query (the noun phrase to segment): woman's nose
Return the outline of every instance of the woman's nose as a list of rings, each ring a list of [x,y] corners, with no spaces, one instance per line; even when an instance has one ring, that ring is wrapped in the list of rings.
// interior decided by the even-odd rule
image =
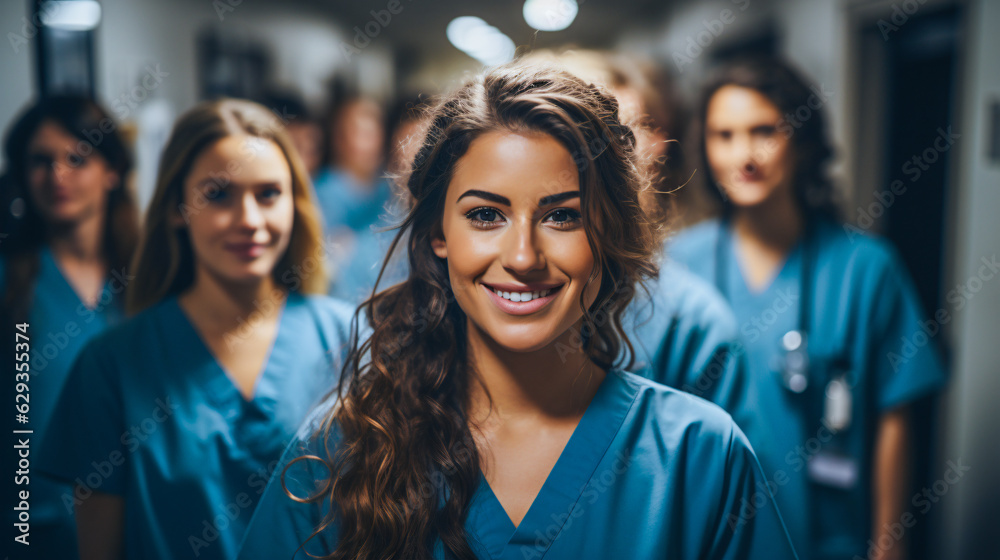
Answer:
[[[545,258],[533,225],[530,221],[525,220],[523,223],[514,225],[509,231],[505,240],[501,262],[504,267],[514,272],[523,274],[545,267]]]

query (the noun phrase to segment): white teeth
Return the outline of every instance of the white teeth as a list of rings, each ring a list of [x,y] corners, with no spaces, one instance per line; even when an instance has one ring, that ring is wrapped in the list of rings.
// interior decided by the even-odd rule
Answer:
[[[499,291],[491,288],[496,294],[504,298],[513,302],[527,302],[537,298],[546,297],[551,291],[550,289],[531,292],[511,292]]]

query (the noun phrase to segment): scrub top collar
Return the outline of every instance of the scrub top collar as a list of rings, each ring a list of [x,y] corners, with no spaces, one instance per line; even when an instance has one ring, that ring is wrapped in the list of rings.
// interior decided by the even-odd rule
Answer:
[[[108,307],[100,302],[104,293],[111,293],[113,299],[115,294],[112,288],[110,275],[106,275],[102,286],[101,294],[94,306],[86,303],[70,282],[60,267],[49,246],[44,246],[39,249],[39,273],[38,278],[42,280],[49,278],[52,286],[65,293],[66,297],[75,301],[78,305],[73,307],[78,309],[80,305],[90,311]],[[108,305],[114,305],[113,301]],[[123,296],[124,290],[121,290]]]
[[[473,498],[466,526],[470,535],[487,551],[491,558],[522,558],[520,547],[533,546],[533,553],[541,557],[558,536],[621,427],[638,393],[638,388],[626,382],[619,370],[610,369],[521,522],[516,528],[484,477],[481,473],[479,487]]]
[[[177,326],[174,332],[169,335],[177,337],[176,347],[185,349],[186,356],[180,359],[189,363],[184,370],[200,372],[205,378],[207,398],[219,406],[235,402],[247,406],[255,406],[263,410],[272,410],[278,399],[279,388],[275,378],[280,377],[282,368],[295,361],[295,345],[288,339],[295,336],[289,324],[289,307],[296,307],[302,296],[296,292],[290,292],[282,304],[275,336],[257,378],[251,398],[247,400],[235,384],[232,378],[212,352],[181,307],[176,295],[164,303],[168,324]],[[200,367],[208,363],[210,367]]]

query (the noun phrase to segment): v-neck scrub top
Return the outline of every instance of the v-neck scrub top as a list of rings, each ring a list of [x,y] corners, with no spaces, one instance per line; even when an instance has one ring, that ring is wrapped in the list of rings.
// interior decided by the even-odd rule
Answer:
[[[763,481],[762,472],[745,437],[726,412],[707,401],[626,372],[612,370],[606,376],[521,523],[515,527],[482,474],[465,523],[468,540],[478,558],[500,560],[551,559],[754,559],[783,560],[795,557],[779,515]],[[337,538],[336,523],[300,549],[327,513],[328,502],[304,504],[289,499],[281,485],[280,474],[276,474],[267,488],[241,547],[240,560],[305,559],[333,551]],[[312,496],[329,473],[317,460],[299,461],[288,470],[285,482],[290,492],[299,497]],[[310,455],[325,457],[325,443],[310,437],[309,423],[284,457],[281,468],[295,457]],[[434,557],[446,558],[439,540]],[[335,435],[330,447],[335,452]]]
[[[33,434],[16,434],[12,445],[27,438],[32,453],[38,449],[46,433],[56,406],[57,399],[69,373],[71,365],[85,343],[110,325],[121,321],[124,316],[122,309],[126,276],[109,276],[94,307],[85,305],[60,270],[49,248],[43,247],[39,252],[39,266],[29,312],[27,334],[30,343],[29,405],[28,423],[16,425],[13,429],[32,430]],[[31,558],[75,558],[77,554],[73,510],[64,506],[60,497],[73,489],[70,485],[30,472],[26,485],[15,484],[14,474],[7,478],[5,502],[12,504],[8,511],[8,533],[13,530],[17,512],[12,509],[21,490],[28,490],[30,532],[28,547],[13,542],[13,535],[8,536],[13,548],[27,553]],[[0,258],[0,285],[5,281],[5,261]],[[11,333],[10,344],[14,342],[14,325],[3,325]]]
[[[756,451],[768,480],[779,484],[776,496],[796,548],[806,559],[866,557],[871,532],[873,451],[875,430],[881,414],[938,390],[947,379],[939,357],[922,326],[923,313],[904,265],[889,244],[875,237],[846,231],[830,219],[818,219],[812,225],[813,267],[808,326],[809,390],[799,396],[786,389],[781,380],[781,340],[785,333],[798,328],[801,277],[803,268],[803,241],[798,242],[769,286],[759,292],[749,289],[743,276],[734,233],[713,219],[680,232],[666,250],[669,255],[709,282],[715,282],[715,248],[721,234],[729,237],[723,289],[739,322],[748,362],[751,395],[747,409],[733,417],[749,419],[741,424]],[[824,401],[823,391],[832,372],[846,372],[851,392],[851,425],[834,435],[820,423]],[[841,460],[825,465],[855,465],[854,477],[844,476],[838,486],[808,473],[810,464],[833,453]]]
[[[231,559],[278,459],[311,407],[334,385],[348,338],[352,307],[324,296],[305,296],[292,292],[284,302],[275,339],[251,400],[246,400],[211,353],[173,296],[95,338],[80,354],[67,381],[49,431],[42,445],[39,469],[82,486],[78,499],[93,491],[124,497],[124,557],[131,559],[192,558]]]

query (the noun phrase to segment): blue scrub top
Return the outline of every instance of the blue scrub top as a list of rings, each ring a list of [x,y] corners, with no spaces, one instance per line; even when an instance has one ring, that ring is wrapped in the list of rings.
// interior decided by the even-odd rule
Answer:
[[[312,405],[335,384],[348,336],[352,307],[324,296],[305,296],[292,292],[284,304],[276,337],[252,399],[247,402],[211,353],[173,296],[102,334],[83,349],[68,378],[50,431],[43,443],[38,463],[39,470],[85,487],[77,496],[85,499],[91,490],[124,497],[124,557],[137,559],[180,558],[232,559],[274,466]]]
[[[659,277],[644,288],[640,286],[623,319],[623,326],[636,354],[631,371],[665,385],[711,400],[735,416],[746,407],[742,404],[748,397],[744,356],[739,341],[736,320],[727,302],[713,286],[672,260],[666,259],[661,266]]]
[[[835,558],[866,557],[871,536],[873,446],[875,430],[881,414],[941,389],[946,380],[945,371],[926,328],[916,293],[904,265],[888,242],[852,231],[828,219],[815,219],[814,228],[811,309],[807,326],[811,389],[798,396],[785,388],[780,375],[781,337],[798,326],[803,250],[802,240],[792,251],[769,287],[756,294],[745,284],[733,231],[723,229],[718,220],[708,220],[678,234],[667,249],[669,255],[706,280],[714,283],[716,243],[720,234],[730,236],[724,291],[739,322],[749,368],[750,393],[747,410],[733,416],[748,419],[741,424],[759,457],[768,480],[778,483],[777,500],[797,549],[807,558]],[[846,371],[851,391],[851,426],[835,435],[820,422],[827,379],[838,371]],[[833,467],[841,475],[833,485],[829,477],[808,473],[812,468]]]
[[[699,559],[788,559],[796,557],[764,482],[760,467],[742,432],[721,408],[691,395],[668,388],[634,374],[613,370],[607,375],[521,523],[515,527],[482,474],[465,523],[468,540],[478,558],[519,560],[535,558],[562,559],[654,558]],[[338,533],[335,524],[299,549],[328,513],[326,502],[303,504],[289,499],[281,485],[280,471],[276,471],[250,526],[238,557],[242,560],[305,559],[332,551]],[[304,497],[313,494],[329,472],[316,460],[299,461],[288,470],[284,483],[295,496]],[[310,436],[321,416],[308,423],[282,460],[282,466],[294,458],[309,454],[327,458],[325,445]],[[434,557],[445,558],[439,540]],[[335,453],[336,435],[329,448]]]
[[[364,230],[355,232],[343,227],[336,231],[328,232],[327,241],[330,246],[331,273],[329,289],[329,295],[352,303],[359,304],[371,296],[377,279],[397,231],[383,229],[390,226],[387,219]],[[386,268],[385,274],[379,284],[379,291],[407,279],[409,271],[406,255],[408,237],[404,237],[397,248],[396,252]]]
[[[330,231],[340,227],[345,227],[356,232],[366,230],[373,224],[379,223],[380,219],[393,197],[391,186],[387,180],[381,178],[377,179],[374,185],[361,185],[347,172],[334,167],[326,167],[319,173],[314,181],[314,186],[318,204],[323,217],[326,231]]]
[[[124,271],[115,271],[107,279],[99,300],[93,309],[84,304],[60,270],[48,247],[39,250],[39,266],[29,313],[27,334],[30,346],[29,405],[28,424],[15,424],[14,429],[32,430],[33,434],[16,434],[15,440],[28,440],[32,450],[36,450],[46,433],[56,406],[56,401],[69,373],[73,361],[87,342],[110,325],[120,322],[124,317],[122,309],[125,285],[129,279]],[[34,473],[28,475],[27,485],[16,485],[12,472],[8,479],[5,503],[17,503],[20,490],[28,490],[30,523],[29,546],[24,549],[34,558],[77,558],[76,531],[72,508],[64,507],[61,497],[73,490],[71,486]],[[11,507],[7,512],[9,521],[8,528],[12,528],[17,514]],[[0,258],[0,284],[4,283],[6,263]],[[10,329],[12,345],[14,325],[6,325],[4,329]]]
[[[316,178],[314,183],[318,204],[324,219],[324,228],[331,264],[329,295],[354,303],[360,303],[369,297],[389,248],[397,231],[390,228],[402,221],[402,211],[393,204],[394,196],[389,180],[379,178],[373,186],[360,185],[348,172],[327,166]],[[385,288],[407,278],[408,269],[405,257],[406,244],[402,243],[379,288]]]

